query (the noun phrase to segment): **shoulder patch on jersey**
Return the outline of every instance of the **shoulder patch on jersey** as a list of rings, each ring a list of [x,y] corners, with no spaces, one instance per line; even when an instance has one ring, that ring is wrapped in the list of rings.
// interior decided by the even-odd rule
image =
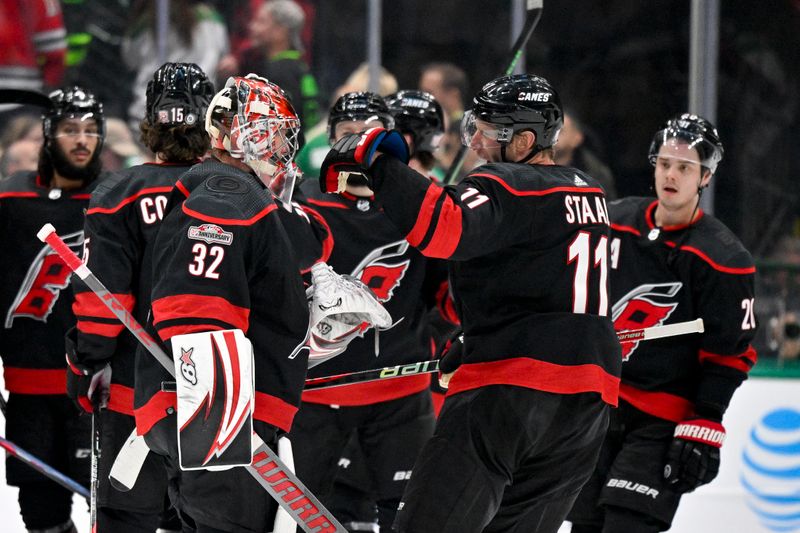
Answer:
[[[199,226],[190,226],[187,233],[188,239],[204,241],[208,244],[217,244],[230,245],[233,239],[233,233],[226,231],[218,225],[214,224],[203,224]]]

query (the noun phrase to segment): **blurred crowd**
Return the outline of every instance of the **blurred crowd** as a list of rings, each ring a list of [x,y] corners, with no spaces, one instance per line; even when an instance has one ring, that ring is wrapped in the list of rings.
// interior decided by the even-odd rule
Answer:
[[[336,98],[349,91],[367,90],[369,79],[366,63],[367,2],[360,0],[325,2],[318,0],[169,0],[167,12],[159,13],[159,0],[31,0],[27,2],[0,0],[0,87],[46,92],[76,82],[96,93],[109,117],[103,163],[105,170],[126,168],[153,158],[138,138],[146,81],[163,61],[195,62],[220,86],[229,76],[254,72],[275,82],[289,93],[302,119],[305,145],[297,160],[304,173],[314,175],[328,148],[325,113]],[[562,87],[568,115],[557,146],[556,163],[582,168],[602,182],[610,197],[649,194],[647,163],[641,143],[657,121],[683,107],[687,96],[688,4],[678,3],[657,18],[641,3],[619,0],[589,9],[570,9],[571,0],[558,7],[549,7],[527,48],[527,63]],[[797,64],[787,54],[799,37],[790,31],[800,19],[797,1],[769,0],[753,13],[739,5],[722,5],[719,77],[719,124],[729,153],[719,172],[729,185],[716,192],[716,212],[758,257],[784,257],[788,242],[796,241],[800,200],[790,179],[798,171],[798,159],[791,150],[798,140]],[[491,26],[450,0],[424,6],[411,2],[383,5],[383,68],[378,92],[384,96],[402,89],[420,89],[431,93],[443,107],[446,122],[432,174],[442,179],[460,148],[459,122],[475,89],[496,73],[509,45],[511,2],[491,0],[482,7],[497,14]],[[0,104],[0,178],[24,169],[35,169],[42,140],[39,109]],[[795,265],[800,262],[795,256],[780,264]],[[462,172],[478,163],[467,159]]]

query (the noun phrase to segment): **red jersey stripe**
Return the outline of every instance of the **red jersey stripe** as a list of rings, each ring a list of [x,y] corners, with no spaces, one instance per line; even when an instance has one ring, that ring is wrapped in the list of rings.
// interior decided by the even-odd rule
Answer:
[[[176,182],[175,186],[184,196],[188,198],[190,194],[190,192],[188,189],[182,182],[178,181],[179,182]]]
[[[322,207],[334,208],[341,209],[348,209],[348,206],[343,204],[331,201],[323,201],[309,198],[307,201],[308,203]]]
[[[83,317],[87,317],[104,318],[117,320],[116,316],[100,299],[94,292],[82,292],[75,295],[75,300],[72,306],[75,315]],[[132,294],[114,293],[113,295],[123,306],[128,312],[132,312],[135,304],[135,298]]]
[[[736,355],[722,355],[702,350],[699,351],[699,360],[702,364],[706,362],[739,370],[747,374],[757,361],[757,354],[755,350],[752,346],[748,346],[748,349],[743,353]]]
[[[677,423],[691,417],[694,412],[694,405],[688,400],[679,396],[662,392],[645,391],[631,386],[622,382],[620,386],[620,398],[629,403],[641,411],[656,417]]]
[[[10,367],[4,367],[4,373],[5,387],[9,392],[21,394],[37,394],[41,395],[60,394],[66,394],[66,368],[56,369],[41,369]]]
[[[635,228],[614,223],[611,223],[610,226],[612,230],[631,233],[637,236],[641,236],[641,233]]]
[[[94,335],[111,338],[116,338],[121,332],[125,326],[119,323],[115,324],[111,324],[82,320],[77,320],[77,327],[78,331],[84,334]]]
[[[224,330],[224,328],[216,324],[193,324],[189,325],[174,326],[163,328],[158,328],[159,336],[165,342],[172,338],[173,336],[193,333]]]
[[[598,392],[604,401],[613,406],[617,405],[620,379],[611,375],[598,365],[588,364],[565,366],[526,357],[518,357],[496,361],[464,364],[458,368],[452,378],[447,392],[447,396],[489,385],[513,385],[548,392],[562,394],[571,394],[587,392]]]
[[[134,416],[134,390],[130,387],[119,384],[113,383],[110,385],[109,392],[108,409],[112,411],[130,416]]]
[[[175,392],[169,392],[159,391],[150,398],[146,404],[134,410],[134,415],[136,420],[137,434],[144,435],[148,433],[156,423],[168,415],[168,408],[174,413],[177,407],[177,397]]]
[[[416,247],[423,240],[429,229],[438,198],[443,193],[443,189],[431,182],[427,190],[419,211],[417,218],[413,227],[406,237],[406,239],[411,245]]]
[[[298,410],[298,408],[277,397],[265,393],[255,392],[255,407],[253,417],[258,420],[271,424],[287,432],[290,431],[294,417]]]
[[[0,193],[0,199],[7,198],[35,198],[39,197],[39,193],[35,192],[7,192],[3,193]]]
[[[445,259],[450,257],[455,251],[460,241],[462,230],[462,209],[452,199],[449,195],[445,195],[443,203],[436,225],[434,233],[429,243],[425,248],[420,250],[425,256]]]
[[[234,305],[222,297],[192,294],[179,295],[160,298],[152,303],[154,322],[155,326],[166,320],[193,318],[198,319],[208,319],[219,320],[231,325],[231,329],[240,329],[246,332],[248,328],[250,309]]]
[[[325,389],[305,391],[302,395],[302,401],[310,403],[331,405],[354,406],[369,405],[405,397],[420,392],[430,386],[430,377],[425,374],[411,376],[364,383],[358,383]]]
[[[210,216],[199,212],[187,207],[186,204],[182,204],[182,209],[184,213],[194,218],[208,222],[218,224],[223,224],[237,226],[250,226],[273,211],[277,209],[277,205],[273,203],[263,209],[258,213],[248,219],[230,219]]]
[[[151,194],[164,193],[169,193],[173,188],[169,186],[163,186],[161,187],[154,187],[140,190],[135,194],[125,198],[122,200],[115,206],[106,208],[102,207],[95,207],[88,210],[86,214],[111,214],[116,212],[123,208],[124,206],[133,202],[143,196]]]
[[[469,176],[478,176],[487,178],[497,182],[513,195],[518,196],[541,196],[566,192],[571,193],[579,193],[583,194],[590,193],[596,193],[603,194],[603,190],[599,188],[581,187],[555,187],[548,189],[532,191],[523,191],[513,188],[501,178],[495,175],[484,173],[469,174]]]
[[[699,257],[713,268],[718,271],[730,274],[744,275],[749,274],[753,274],[757,271],[754,266],[741,268],[727,267],[719,264],[714,261],[704,253],[698,249],[693,247],[683,245],[685,246],[680,246],[680,250],[693,253]],[[674,248],[676,244],[670,241],[665,241],[666,244]]]
[[[307,206],[303,206],[303,210],[308,214],[309,214],[323,226],[327,234],[322,244],[322,249],[321,256],[317,262],[327,262],[332,252],[335,243],[332,230],[322,214],[314,209]],[[304,273],[311,270],[308,270],[300,273]]]

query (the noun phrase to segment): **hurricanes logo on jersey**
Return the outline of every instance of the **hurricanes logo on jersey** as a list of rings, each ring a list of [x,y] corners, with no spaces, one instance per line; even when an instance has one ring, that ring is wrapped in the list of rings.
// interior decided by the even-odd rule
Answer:
[[[408,249],[409,243],[405,240],[400,240],[377,248],[369,253],[365,257],[353,271],[352,276],[359,279],[372,290],[380,302],[385,302],[391,299],[394,290],[398,287],[410,264],[410,258],[397,262],[390,262],[389,259],[404,255]]]
[[[69,285],[72,272],[55,252],[48,245],[44,245],[30,265],[17,294],[8,310],[5,319],[5,328],[10,329],[16,317],[26,317],[45,322],[52,311],[61,291]],[[81,230],[62,237],[65,243],[78,254],[85,238]]]
[[[647,328],[662,325],[679,304],[672,299],[682,287],[682,283],[678,282],[658,284],[643,284],[633,289],[614,304],[611,317],[616,331]],[[638,348],[639,341],[622,344],[622,361],[628,361],[633,352]]]

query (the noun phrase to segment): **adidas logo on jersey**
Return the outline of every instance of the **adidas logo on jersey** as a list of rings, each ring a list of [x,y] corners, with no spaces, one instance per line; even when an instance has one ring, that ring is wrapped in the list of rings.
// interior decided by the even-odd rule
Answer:
[[[644,494],[647,496],[651,496],[653,499],[657,499],[659,491],[643,484],[621,479],[612,478],[607,481],[607,487],[614,488],[619,488],[633,492]]]
[[[546,92],[539,92],[535,93],[521,92],[518,96],[518,101],[548,102],[550,101],[551,94]]]
[[[576,186],[583,187],[588,186],[588,184],[586,181],[576,174],[574,176],[574,183]]]

